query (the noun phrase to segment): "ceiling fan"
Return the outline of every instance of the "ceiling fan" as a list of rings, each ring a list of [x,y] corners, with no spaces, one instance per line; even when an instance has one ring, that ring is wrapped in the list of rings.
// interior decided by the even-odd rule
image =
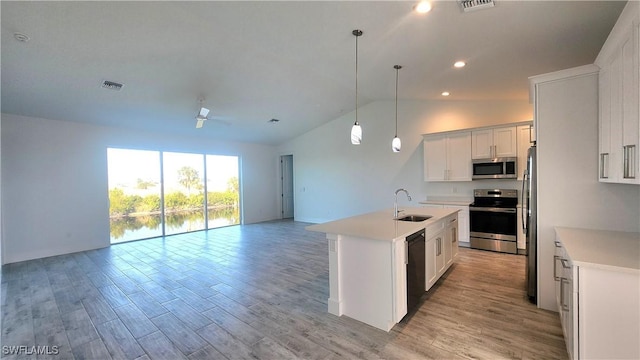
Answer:
[[[203,125],[206,120],[210,110],[206,108],[202,107],[201,107],[199,112],[197,116],[196,117],[197,122],[196,124],[196,128],[202,128]]]
[[[199,111],[197,116],[195,117],[197,121],[196,124],[196,128],[202,128],[204,124],[204,122],[208,120],[217,122],[221,123],[225,125],[230,125],[228,122],[221,119],[208,117],[210,111],[209,109],[202,106],[203,100],[200,100],[200,103],[201,107]]]

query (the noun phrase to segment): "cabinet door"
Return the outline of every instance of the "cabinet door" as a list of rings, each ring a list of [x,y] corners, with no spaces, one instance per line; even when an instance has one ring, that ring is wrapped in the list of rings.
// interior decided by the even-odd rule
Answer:
[[[437,279],[444,273],[445,269],[445,258],[444,254],[445,250],[445,235],[443,231],[436,236],[437,248],[436,255],[436,259]]]
[[[458,253],[458,246],[459,242],[458,229],[459,222],[456,216],[455,218],[449,220],[446,237],[447,239],[445,243],[449,253],[445,252],[445,268],[450,267]]]
[[[621,55],[613,58],[610,67],[611,107],[610,105],[610,152],[609,178],[614,182],[619,182],[622,175],[623,166],[622,151],[622,77],[623,79]]]
[[[472,159],[485,159],[493,157],[492,154],[492,149],[494,141],[493,138],[493,129],[486,129],[484,130],[478,130],[472,131]]]
[[[444,273],[453,262],[453,253],[452,249],[453,239],[453,233],[450,225],[447,225],[445,232],[442,246],[443,248],[442,253],[443,251],[443,261],[444,263],[442,271]]]
[[[452,181],[471,181],[471,173],[472,169],[471,162],[471,132],[462,132],[460,133],[449,134],[447,140],[447,168],[448,172],[447,180]]]
[[[517,179],[522,181],[523,175],[527,165],[527,153],[529,148],[532,144],[531,135],[532,137],[532,125],[521,125],[516,127],[517,139]]]
[[[436,239],[437,235],[436,235],[429,238],[425,243],[426,247],[425,252],[425,262],[426,266],[425,279],[426,283],[424,288],[428,291],[438,279],[438,274],[436,260],[438,251],[438,247]]]
[[[640,183],[640,176],[638,176],[638,144],[640,136],[640,131],[638,113],[639,100],[638,87],[638,66],[637,51],[633,39],[633,32],[630,32],[629,36],[624,42],[621,50],[622,92],[621,96],[622,104],[621,114],[622,138],[622,159],[623,163],[622,176],[621,180],[625,183]]]
[[[424,181],[441,181],[445,180],[445,174],[447,169],[446,150],[446,136],[442,134],[434,135],[426,136],[423,141],[424,159]]]
[[[502,128],[497,128],[493,129],[494,157],[513,157],[517,156],[517,136],[516,127],[506,127]]]
[[[611,179],[611,86],[610,71],[609,67],[602,67],[599,73],[599,161],[598,177],[600,182],[611,182],[615,179]]]

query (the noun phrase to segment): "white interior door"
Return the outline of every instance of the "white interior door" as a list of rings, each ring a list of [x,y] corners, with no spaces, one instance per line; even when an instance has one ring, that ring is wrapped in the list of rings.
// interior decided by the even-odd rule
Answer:
[[[281,165],[282,195],[281,193],[282,201],[282,218],[294,218],[294,204],[293,181],[293,155],[285,155],[281,157]]]

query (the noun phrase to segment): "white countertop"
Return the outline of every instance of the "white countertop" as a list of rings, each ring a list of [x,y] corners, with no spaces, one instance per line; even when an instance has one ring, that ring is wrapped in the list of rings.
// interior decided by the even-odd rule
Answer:
[[[410,222],[393,220],[393,209],[389,209],[355,216],[325,223],[308,226],[306,230],[326,233],[331,234],[337,234],[377,240],[391,241],[398,238],[404,238],[409,235],[429,226],[448,216],[457,212],[458,210],[450,208],[403,207],[401,208],[403,212],[399,213],[399,217],[410,215],[429,215],[433,218],[420,222]]]
[[[640,272],[640,233],[634,232],[627,232],[585,229],[575,228],[555,227],[557,238],[565,248],[567,253],[574,265],[583,266],[605,268],[610,270]]]

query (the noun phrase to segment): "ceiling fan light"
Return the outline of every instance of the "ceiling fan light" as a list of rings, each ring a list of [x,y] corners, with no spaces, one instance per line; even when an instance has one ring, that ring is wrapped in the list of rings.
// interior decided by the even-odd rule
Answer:
[[[399,137],[395,136],[392,141],[392,148],[393,152],[400,152],[401,148],[401,141]]]
[[[357,122],[352,126],[351,133],[351,142],[353,145],[357,145],[361,144],[362,138],[362,129],[359,123]]]

